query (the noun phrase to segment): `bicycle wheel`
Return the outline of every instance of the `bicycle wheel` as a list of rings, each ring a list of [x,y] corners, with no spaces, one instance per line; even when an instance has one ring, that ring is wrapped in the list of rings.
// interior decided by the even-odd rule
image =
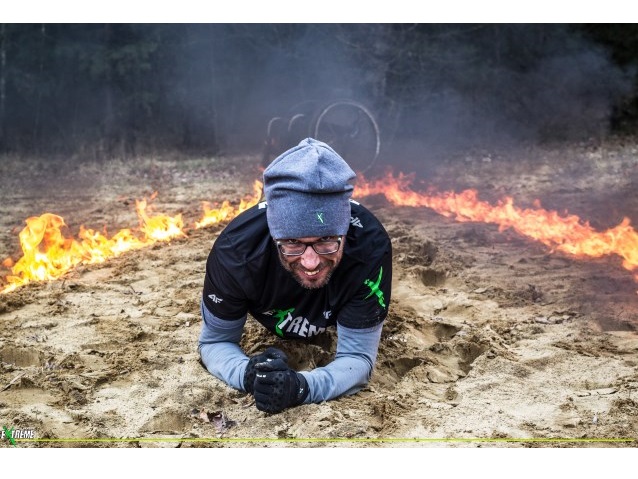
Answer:
[[[287,120],[281,117],[274,117],[269,120],[267,127],[266,139],[264,141],[261,163],[261,168],[266,168],[274,158],[280,154],[286,146],[287,134]]]
[[[380,133],[378,125],[372,113],[364,106],[357,102],[349,100],[340,100],[328,104],[319,111],[311,129],[311,136],[328,144],[347,161],[351,168],[357,172],[364,173],[371,168],[379,156],[380,148]]]

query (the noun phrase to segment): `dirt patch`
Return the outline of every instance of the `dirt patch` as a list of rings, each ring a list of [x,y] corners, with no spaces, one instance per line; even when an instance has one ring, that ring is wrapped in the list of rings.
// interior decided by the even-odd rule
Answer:
[[[231,389],[207,373],[198,361],[199,307],[206,257],[222,226],[189,230],[186,237],[122,255],[101,265],[81,266],[54,282],[27,285],[0,297],[0,414],[10,427],[34,429],[40,438],[77,438],[77,445],[112,447],[254,447],[241,439],[288,440],[309,438],[341,441],[339,447],[384,447],[395,443],[369,442],[365,439],[522,439],[506,446],[544,446],[538,439],[634,439],[630,442],[592,443],[615,447],[636,446],[638,423],[638,285],[616,256],[584,260],[551,251],[536,242],[490,224],[458,223],[425,208],[394,207],[381,197],[359,198],[376,213],[389,231],[395,249],[393,296],[372,381],[360,394],[321,404],[306,405],[271,416],[257,411],[249,396]],[[237,200],[252,191],[252,181],[260,177],[258,157],[145,159],[98,163],[62,163],[54,165],[10,159],[1,164],[0,257],[20,257],[17,236],[27,217],[51,211],[64,217],[71,237],[81,225],[111,232],[137,225],[133,200],[157,193],[153,206],[157,212],[183,215],[187,225],[201,218],[201,201]],[[524,205],[539,199],[545,208],[578,214],[597,228],[613,227],[626,216],[637,221],[635,187],[638,172],[638,149],[631,145],[573,146],[556,148],[472,153],[435,162],[425,157],[428,184],[444,189],[476,188],[486,201],[511,196]],[[326,365],[336,350],[334,332],[307,344],[278,341],[251,320],[241,344],[250,353],[272,343],[285,350],[297,369]],[[584,448],[590,443],[565,441],[547,445]],[[95,438],[127,438],[118,442],[90,443]],[[55,442],[20,444],[26,447],[61,446]],[[477,442],[451,442],[447,445],[475,447]],[[238,442],[207,442],[205,438],[232,439]]]

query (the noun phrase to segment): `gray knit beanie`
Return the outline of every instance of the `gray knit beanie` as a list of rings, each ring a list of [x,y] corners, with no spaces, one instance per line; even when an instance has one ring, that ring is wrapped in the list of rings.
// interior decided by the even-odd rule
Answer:
[[[311,138],[307,138],[275,159],[265,170],[263,174],[265,195],[267,203],[267,220],[271,235],[275,239],[313,237],[320,237],[346,234],[350,223],[350,199],[353,189],[352,182],[356,176],[354,172],[343,159],[330,147],[324,143]]]

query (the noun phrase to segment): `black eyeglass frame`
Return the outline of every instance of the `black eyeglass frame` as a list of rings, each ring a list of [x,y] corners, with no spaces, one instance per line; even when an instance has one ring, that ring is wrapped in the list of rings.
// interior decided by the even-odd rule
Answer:
[[[285,243],[280,240],[276,240],[275,242],[281,254],[285,256],[302,256],[306,251],[308,246],[311,246],[315,253],[319,255],[328,255],[337,253],[341,247],[343,237],[337,237],[336,239],[330,240],[320,240],[312,242],[298,242],[294,244],[306,245],[302,252],[298,253],[286,253],[284,250]],[[337,243],[337,247],[334,251],[328,252],[319,252],[314,246],[319,243]]]

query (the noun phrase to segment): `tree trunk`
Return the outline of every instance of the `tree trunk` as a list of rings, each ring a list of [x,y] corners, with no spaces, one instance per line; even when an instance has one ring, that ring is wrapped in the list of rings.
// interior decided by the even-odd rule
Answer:
[[[40,123],[42,100],[42,90],[39,89],[36,102],[36,106],[34,122],[32,134],[32,144],[31,148],[34,149],[39,150],[40,147],[39,143],[39,132],[41,127]],[[42,24],[40,30],[40,36],[41,44],[39,48],[38,81],[42,83],[44,80],[44,54],[46,42],[46,28],[45,24]]]
[[[5,119],[6,97],[6,24],[0,24],[0,152],[6,150],[5,137]]]

